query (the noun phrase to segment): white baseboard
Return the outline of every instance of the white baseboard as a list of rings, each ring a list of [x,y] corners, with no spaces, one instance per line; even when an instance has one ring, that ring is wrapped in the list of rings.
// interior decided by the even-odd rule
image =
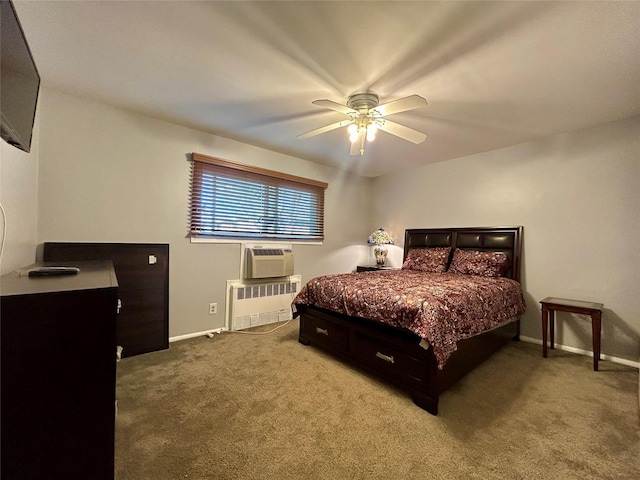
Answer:
[[[211,337],[214,334],[218,334],[228,329],[222,327],[214,329],[208,330],[181,335],[169,338],[169,342],[171,343],[192,338],[203,336],[207,336]]]
[[[211,337],[214,335],[228,330],[224,327],[208,330],[172,337],[168,338],[170,343],[202,336],[207,336]],[[640,362],[637,362],[604,354],[601,354],[601,359],[632,367],[640,370]],[[586,356],[593,357],[593,352],[586,350],[555,343],[555,348],[561,350]],[[542,340],[532,337],[520,336],[520,340],[529,343],[540,345],[542,345]]]
[[[640,369],[640,361],[638,362],[633,361],[626,359],[621,358],[603,354],[601,352],[601,359],[628,366],[638,369]],[[557,349],[587,356],[593,357],[593,352],[589,350],[585,350],[573,347],[562,345],[555,343],[555,349]],[[530,337],[520,336],[520,340],[525,342],[537,344],[542,346],[542,340]]]

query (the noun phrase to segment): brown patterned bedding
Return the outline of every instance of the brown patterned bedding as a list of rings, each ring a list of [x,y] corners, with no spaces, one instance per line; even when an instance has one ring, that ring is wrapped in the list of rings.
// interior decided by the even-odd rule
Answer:
[[[440,369],[444,366],[447,359],[457,348],[457,342],[463,339],[497,327],[514,320],[526,310],[520,283],[509,279],[450,273],[432,273],[403,269],[388,271],[378,271],[320,276],[309,281],[293,301],[294,305],[311,305],[351,316],[366,318],[409,330],[428,341],[432,347]]]

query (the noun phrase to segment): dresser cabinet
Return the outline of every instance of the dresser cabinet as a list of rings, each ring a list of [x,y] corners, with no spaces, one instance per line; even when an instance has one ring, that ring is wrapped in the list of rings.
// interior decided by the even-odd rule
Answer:
[[[6,480],[79,479],[114,480],[114,454],[116,349],[115,334],[117,307],[117,280],[111,262],[75,263],[81,272],[73,275],[33,277],[15,272],[2,276],[0,307],[1,365],[1,479]]]
[[[117,325],[117,344],[123,347],[122,356],[126,357],[169,348],[169,244],[131,243],[100,243],[48,242],[44,244],[43,257],[45,261],[60,262],[108,259],[112,261],[118,279],[121,307]]]

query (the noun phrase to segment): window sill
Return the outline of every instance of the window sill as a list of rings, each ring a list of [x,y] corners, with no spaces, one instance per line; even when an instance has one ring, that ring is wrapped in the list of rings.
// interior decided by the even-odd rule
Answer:
[[[300,241],[285,240],[250,238],[243,239],[235,238],[231,238],[227,239],[223,238],[217,238],[206,236],[190,235],[190,243],[205,244],[211,243],[212,244],[218,243],[219,244],[247,244],[266,245],[264,244],[273,245],[321,245],[324,243],[320,241]]]

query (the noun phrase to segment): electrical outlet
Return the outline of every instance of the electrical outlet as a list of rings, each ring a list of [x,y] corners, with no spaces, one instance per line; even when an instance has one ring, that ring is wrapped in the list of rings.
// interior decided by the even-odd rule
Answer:
[[[209,313],[210,315],[214,315],[217,314],[217,303],[210,303],[209,306]]]

